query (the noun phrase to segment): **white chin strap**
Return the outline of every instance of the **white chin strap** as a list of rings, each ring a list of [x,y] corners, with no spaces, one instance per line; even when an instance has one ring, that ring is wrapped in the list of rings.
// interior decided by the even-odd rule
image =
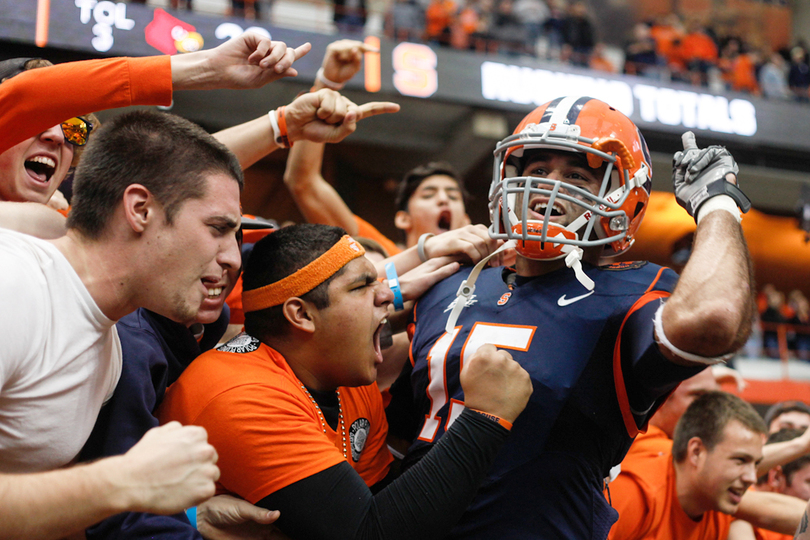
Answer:
[[[461,312],[473,295],[475,290],[475,283],[481,271],[492,258],[505,250],[514,248],[516,245],[516,240],[509,240],[496,250],[486,257],[479,261],[472,270],[467,279],[462,281],[457,292],[456,297],[455,304],[446,323],[445,330],[448,333],[452,332],[459,317]]]
[[[589,291],[594,289],[595,285],[594,281],[587,276],[582,268],[581,262],[584,252],[582,248],[578,246],[570,244],[563,244],[560,249],[565,255],[565,262],[567,267],[573,269],[577,280]],[[577,218],[566,228],[576,234],[582,227],[586,225],[587,221],[584,213]]]
[[[448,318],[445,328],[446,333],[452,332],[462,311],[474,294],[476,281],[481,271],[494,256],[508,249],[513,249],[516,245],[516,240],[509,240],[496,250],[476,264],[466,280],[462,281],[457,292],[454,306]],[[581,260],[584,252],[580,247],[567,244],[560,248],[567,253],[565,260],[566,266],[573,269],[577,279],[587,290],[594,290],[595,282],[587,276],[582,268]]]
[[[565,261],[567,267],[573,269],[576,277],[580,284],[590,291],[594,289],[595,285],[594,281],[586,275],[582,267],[581,260],[583,256],[584,252],[581,247],[570,245],[565,245],[561,248],[562,251],[567,253]]]

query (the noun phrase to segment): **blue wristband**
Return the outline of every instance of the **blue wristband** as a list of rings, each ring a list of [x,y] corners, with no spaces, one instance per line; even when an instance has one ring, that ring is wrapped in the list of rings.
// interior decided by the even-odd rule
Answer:
[[[385,267],[388,284],[394,295],[394,306],[396,311],[400,311],[404,309],[404,304],[398,277],[394,263],[388,262]]]
[[[197,509],[196,507],[187,508],[185,512],[192,526],[196,529],[197,525]]]

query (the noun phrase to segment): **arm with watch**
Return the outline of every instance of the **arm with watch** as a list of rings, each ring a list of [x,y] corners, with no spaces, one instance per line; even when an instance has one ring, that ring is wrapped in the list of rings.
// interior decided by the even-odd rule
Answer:
[[[738,187],[737,180],[738,167],[730,153],[724,147],[714,146],[699,150],[690,131],[683,135],[684,151],[675,153],[673,165],[673,180],[676,199],[696,221],[697,226],[692,254],[671,297],[661,307],[655,315],[656,339],[663,354],[672,362],[687,365],[712,364],[725,361],[743,345],[750,333],[754,307],[754,291],[752,265],[741,227],[741,213],[750,209],[750,202]]]

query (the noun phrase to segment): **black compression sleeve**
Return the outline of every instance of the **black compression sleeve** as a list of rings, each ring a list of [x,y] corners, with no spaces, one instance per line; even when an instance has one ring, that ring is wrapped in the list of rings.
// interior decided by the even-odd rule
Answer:
[[[478,413],[465,409],[447,432],[426,456],[400,477],[374,496],[359,476],[348,463],[344,462],[283,488],[258,502],[261,507],[281,510],[281,516],[276,524],[285,534],[295,539],[339,540],[354,539],[376,539],[397,540],[443,538],[455,524],[471,501],[508,433],[505,428]]]

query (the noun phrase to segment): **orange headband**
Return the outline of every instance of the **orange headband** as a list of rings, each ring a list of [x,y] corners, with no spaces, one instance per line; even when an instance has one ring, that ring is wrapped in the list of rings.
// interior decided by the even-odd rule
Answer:
[[[282,304],[289,298],[300,296],[312,290],[333,275],[349,262],[358,257],[363,256],[365,252],[364,248],[348,235],[344,235],[335,245],[309,264],[283,279],[274,283],[256,289],[243,291],[242,295],[243,311],[247,313],[264,309]]]

